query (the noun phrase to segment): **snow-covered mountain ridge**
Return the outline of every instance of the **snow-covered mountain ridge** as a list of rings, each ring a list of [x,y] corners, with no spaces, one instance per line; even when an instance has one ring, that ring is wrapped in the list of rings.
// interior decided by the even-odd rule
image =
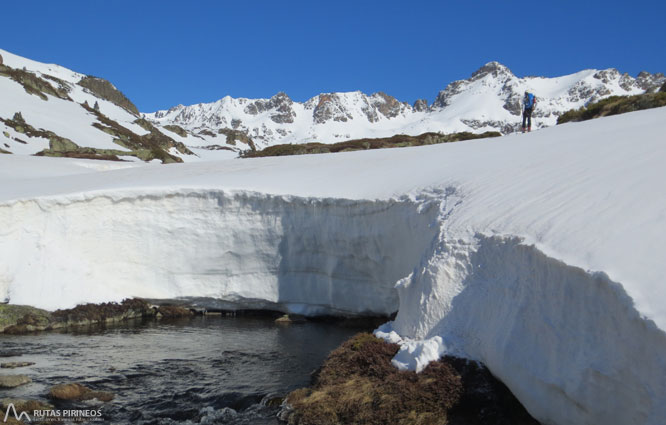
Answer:
[[[0,50],[0,115],[0,153],[61,156],[171,162],[234,158],[241,152],[277,144],[313,142],[332,143],[353,139],[387,137],[398,134],[417,135],[429,132],[445,133],[499,131],[505,134],[513,132],[520,120],[520,100],[525,89],[535,92],[539,100],[534,116],[536,128],[554,125],[558,116],[568,110],[611,95],[630,95],[653,91],[666,81],[665,75],[642,72],[635,78],[614,69],[583,71],[559,78],[517,77],[506,67],[496,62],[490,62],[479,69],[468,79],[454,82],[438,93],[432,105],[422,99],[410,105],[384,93],[365,94],[361,92],[322,93],[304,102],[294,102],[286,93],[279,93],[269,99],[223,98],[213,103],[174,107],[168,110],[141,114],[128,98],[107,81],[78,73],[57,65],[40,63]]]
[[[539,100],[534,115],[537,127],[553,126],[562,113],[612,95],[633,95],[657,90],[666,80],[663,74],[651,74],[643,71],[635,78],[614,69],[600,70],[587,70],[558,78],[530,77],[517,78],[505,65],[491,61],[479,69],[468,79],[453,82],[438,94],[431,106],[423,98],[410,105],[382,92],[367,95],[361,92],[331,93],[320,94],[302,103],[293,101],[286,93],[279,93],[269,99],[254,99],[225,97],[215,102],[188,106],[179,106],[145,115],[155,123],[181,126],[194,134],[218,133],[222,129],[239,131],[248,136],[260,147],[276,144],[314,142],[332,143],[344,140],[368,137],[385,137],[397,134],[415,135],[427,132],[499,131],[505,134],[515,131],[520,120],[521,100],[525,89],[534,92]]]
[[[83,158],[143,161],[158,160],[162,162],[182,162],[183,158],[195,157],[176,134],[142,119],[136,107],[111,83],[102,79],[78,73],[57,65],[40,63],[0,50],[0,154],[59,156]]]

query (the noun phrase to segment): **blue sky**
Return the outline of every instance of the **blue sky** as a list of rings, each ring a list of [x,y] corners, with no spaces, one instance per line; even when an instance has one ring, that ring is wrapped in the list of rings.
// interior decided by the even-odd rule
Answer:
[[[59,1],[5,2],[0,30],[0,47],[31,59],[59,64],[80,72],[106,78],[123,91],[145,113],[183,103],[211,102],[229,94],[234,97],[268,97],[282,90],[295,100],[303,101],[322,92],[362,90],[367,93],[382,91],[408,102],[424,97],[431,103],[438,91],[454,80],[465,78],[485,63],[494,59],[508,66],[517,75],[559,76],[586,68],[617,68],[634,76],[640,71],[666,72],[666,24],[666,2],[649,0],[638,3],[614,1],[418,1],[229,1],[86,1]]]

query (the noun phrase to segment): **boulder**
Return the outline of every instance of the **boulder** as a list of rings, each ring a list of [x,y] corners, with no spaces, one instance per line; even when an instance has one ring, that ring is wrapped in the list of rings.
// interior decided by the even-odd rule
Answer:
[[[301,323],[306,322],[307,319],[303,316],[299,315],[290,315],[286,314],[282,316],[275,320],[276,323],[284,324],[297,323]]]
[[[14,388],[31,382],[31,378],[25,375],[0,375],[0,388]]]
[[[75,401],[82,401],[96,399],[105,402],[111,401],[114,397],[113,393],[101,391],[95,391],[79,383],[71,383],[67,384],[62,384],[52,387],[49,391],[48,397],[54,400]]]
[[[7,410],[10,404],[13,405],[17,413],[26,412],[32,413],[35,410],[53,410],[54,406],[50,404],[38,400],[26,399],[5,398],[0,400],[0,406],[3,410]]]

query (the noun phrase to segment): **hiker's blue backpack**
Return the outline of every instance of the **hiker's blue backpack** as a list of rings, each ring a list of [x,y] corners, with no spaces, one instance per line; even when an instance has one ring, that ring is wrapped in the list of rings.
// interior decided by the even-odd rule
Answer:
[[[530,109],[533,108],[534,104],[534,95],[531,93],[527,93],[526,98],[525,107],[526,109]]]

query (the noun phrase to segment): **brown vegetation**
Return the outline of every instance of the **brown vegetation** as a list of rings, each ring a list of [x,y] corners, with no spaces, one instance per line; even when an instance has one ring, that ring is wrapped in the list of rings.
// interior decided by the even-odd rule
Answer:
[[[538,425],[503,384],[495,379],[483,365],[458,358],[448,357],[431,363],[419,374],[407,371],[400,371],[390,363],[400,346],[382,341],[367,333],[361,333],[353,337],[331,353],[325,363],[313,377],[313,387],[296,390],[288,395],[280,417],[290,424],[385,424],[514,425]]]
[[[367,333],[360,333],[332,352],[316,376],[312,389],[302,389],[289,394],[287,401],[295,411],[289,419],[289,424],[344,424],[348,423],[363,424],[447,424],[447,411],[458,402],[462,393],[461,379],[452,368],[443,363],[433,363],[420,374],[398,370],[391,363],[391,359],[399,349],[398,345],[386,343]]]
[[[120,303],[82,304],[71,309],[61,310],[57,310],[51,314],[54,321],[65,322],[72,324],[80,323],[81,324],[112,322],[130,318],[136,318],[154,314],[149,304],[141,299],[125,299]]]
[[[31,332],[67,328],[67,327],[84,326],[113,323],[124,320],[145,317],[154,317],[157,311],[146,302],[139,299],[127,299],[120,303],[85,304],[77,306],[71,309],[59,310],[52,313],[45,310],[27,306],[0,304],[0,333],[13,334],[23,334]]]
[[[194,312],[188,308],[182,306],[170,305],[162,305],[158,307],[157,312],[158,317],[163,317],[167,318],[174,317],[186,317],[194,315]]]
[[[575,110],[571,110],[566,112],[558,118],[557,124],[562,124],[568,122],[584,121],[601,117],[615,115],[630,112],[666,106],[666,92],[663,92],[663,86],[661,91],[656,93],[649,93],[631,96],[612,96],[594,103],[588,105]]]
[[[422,133],[417,136],[401,135],[397,135],[385,138],[368,138],[351,140],[332,144],[317,143],[289,144],[276,145],[268,147],[260,151],[252,151],[244,153],[242,156],[246,158],[273,156],[280,156],[310,154],[343,152],[361,150],[378,149],[417,146],[445,143],[467,140],[502,136],[500,132],[487,132],[480,134],[465,132],[448,134],[432,133]]]

